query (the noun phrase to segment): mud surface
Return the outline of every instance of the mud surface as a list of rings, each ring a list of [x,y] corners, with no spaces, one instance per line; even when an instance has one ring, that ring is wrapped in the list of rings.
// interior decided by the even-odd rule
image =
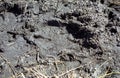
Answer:
[[[120,0],[0,0],[0,57],[1,55],[0,62],[0,78],[12,78],[10,77],[19,78],[120,78]]]

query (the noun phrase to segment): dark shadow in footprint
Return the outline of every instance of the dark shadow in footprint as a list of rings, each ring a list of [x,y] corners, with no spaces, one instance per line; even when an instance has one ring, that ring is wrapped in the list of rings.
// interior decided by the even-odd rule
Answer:
[[[93,48],[93,49],[97,49],[98,48],[97,44],[93,43],[88,40],[84,40],[82,44],[82,46],[83,46],[88,49]]]
[[[75,23],[69,23],[66,27],[66,28],[68,32],[68,33],[72,34],[74,38],[79,39],[88,39],[94,36],[94,35],[91,31],[86,28],[84,28],[79,25]]]
[[[52,26],[60,27],[58,26],[60,26],[60,22],[56,20],[49,20],[48,22],[47,20],[47,25]]]

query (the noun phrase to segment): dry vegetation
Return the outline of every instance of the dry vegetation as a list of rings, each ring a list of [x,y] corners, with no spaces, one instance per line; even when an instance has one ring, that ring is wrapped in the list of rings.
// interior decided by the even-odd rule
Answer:
[[[52,76],[48,76],[46,72],[45,73],[45,69],[41,66],[43,65],[35,64],[32,65],[27,67],[23,67],[24,71],[25,72],[21,72],[17,73],[16,71],[18,70],[15,70],[10,62],[5,58],[1,55],[0,56],[5,62],[9,67],[11,75],[11,78],[24,78],[28,77],[39,78],[77,78],[78,77],[78,73],[77,75],[76,70],[83,70],[81,68],[85,67],[82,65],[72,69],[68,70],[65,71],[67,72],[60,71],[63,73],[59,74],[55,74]],[[96,68],[93,74],[96,74],[96,77],[94,78],[102,78],[111,77],[113,75],[120,75],[120,72],[118,71],[112,71],[111,72],[110,67],[106,70],[101,72],[103,73],[101,74],[97,72],[101,71],[101,69],[104,65],[105,64],[110,61],[112,60],[110,59],[104,62],[104,63],[99,66],[97,67],[99,68]],[[92,78],[88,76],[90,75],[87,76],[88,75],[87,74],[89,73],[84,73],[86,76],[83,75],[83,76],[80,76],[79,74],[79,78]],[[59,67],[57,66],[59,63],[63,64],[63,62],[61,61],[57,61],[59,60],[52,62],[55,63],[55,67]],[[82,75],[82,73],[80,74]]]

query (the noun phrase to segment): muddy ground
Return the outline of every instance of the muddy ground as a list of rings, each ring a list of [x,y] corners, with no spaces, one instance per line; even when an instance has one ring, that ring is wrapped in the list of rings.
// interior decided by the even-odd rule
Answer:
[[[0,78],[120,78],[120,0],[0,0]]]

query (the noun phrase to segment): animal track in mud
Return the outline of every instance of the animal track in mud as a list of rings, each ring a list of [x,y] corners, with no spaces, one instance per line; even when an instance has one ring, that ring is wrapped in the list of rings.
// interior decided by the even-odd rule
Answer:
[[[83,41],[82,46],[88,49],[93,48],[93,49],[97,49],[98,47],[98,46],[94,41],[94,43],[89,40],[89,39],[94,37],[94,35],[95,35],[93,31],[92,31],[86,27],[82,26],[83,23],[86,23],[91,21],[91,19],[92,18],[88,17],[79,18],[79,22],[77,18],[74,23],[74,21],[69,21],[72,17],[72,16],[77,17],[81,16],[80,12],[74,12],[72,13],[67,13],[60,15],[62,17],[59,19],[63,21],[53,20],[48,20],[47,23],[48,26],[52,26],[61,27],[65,26],[68,33],[71,34],[72,34],[72,36],[76,39],[82,39]],[[66,20],[67,20],[68,18],[68,22],[64,21]],[[75,41],[74,41],[72,42],[77,42]],[[74,20],[73,18],[72,20]],[[78,41],[77,43],[79,43]]]
[[[73,23],[69,23],[66,28],[68,32],[68,33],[72,34],[74,38],[79,39],[88,39],[93,37],[94,35],[91,31],[86,28],[84,28],[80,27],[80,25]]]

